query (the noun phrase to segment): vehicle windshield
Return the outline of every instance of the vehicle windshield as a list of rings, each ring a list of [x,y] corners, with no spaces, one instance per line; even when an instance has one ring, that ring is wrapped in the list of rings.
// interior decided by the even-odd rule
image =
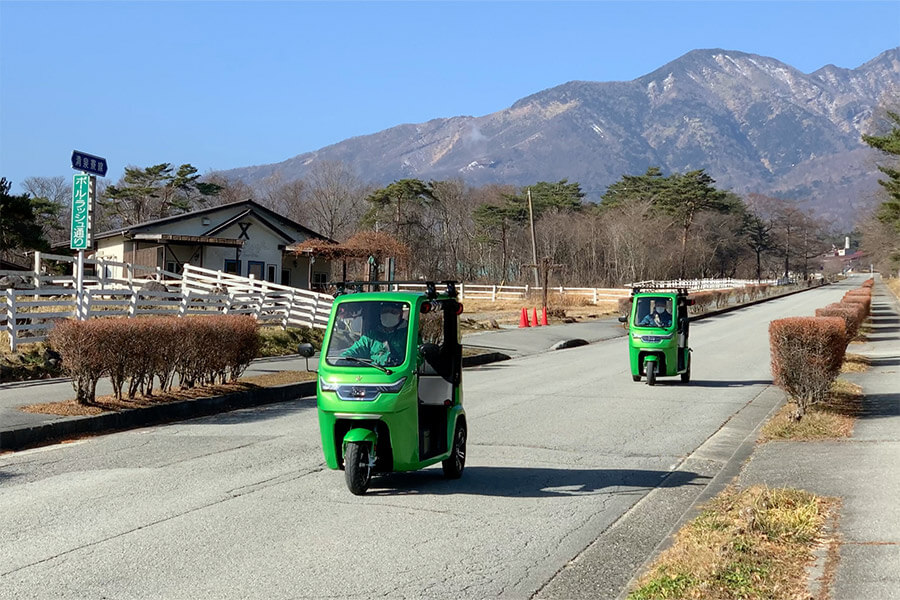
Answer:
[[[396,301],[370,301],[343,302],[337,307],[326,355],[326,363],[333,366],[349,366],[372,369],[372,365],[383,367],[393,367],[403,364],[406,359],[408,340],[408,330],[410,307],[408,303]]]
[[[672,304],[671,298],[663,296],[644,296],[637,299],[637,304],[635,315],[634,325],[638,327],[668,328],[672,326],[673,321]]]

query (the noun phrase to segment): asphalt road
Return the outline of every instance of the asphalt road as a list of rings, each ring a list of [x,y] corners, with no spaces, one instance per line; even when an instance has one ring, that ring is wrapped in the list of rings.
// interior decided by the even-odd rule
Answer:
[[[782,396],[770,386],[767,322],[784,316],[809,315],[859,283],[852,280],[692,323],[693,381],[685,386],[675,377],[652,387],[630,381],[624,338],[497,363],[465,372],[464,392],[470,432],[466,472],[461,480],[444,481],[439,468],[377,478],[364,498],[350,495],[340,473],[324,468],[313,399],[307,399],[0,456],[0,598],[485,598],[616,597],[643,562],[685,515],[685,511],[734,465],[736,453]]]

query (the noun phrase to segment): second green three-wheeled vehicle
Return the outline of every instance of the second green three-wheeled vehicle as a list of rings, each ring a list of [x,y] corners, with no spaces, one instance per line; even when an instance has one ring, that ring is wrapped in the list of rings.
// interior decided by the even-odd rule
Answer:
[[[628,324],[630,365],[633,381],[640,381],[643,375],[650,386],[655,385],[657,377],[680,375],[681,381],[687,383],[691,377],[691,350],[688,344],[689,332],[689,320],[688,307],[693,304],[686,288],[644,288],[636,287],[632,289],[630,315],[620,317],[620,321]]]
[[[334,301],[318,365],[317,405],[321,437],[326,465],[332,469],[344,469],[347,486],[353,494],[362,495],[368,489],[373,473],[418,470],[441,461],[446,478],[459,478],[464,470],[467,433],[466,419],[462,404],[462,351],[459,323],[462,306],[458,301],[455,281],[424,282],[424,291],[360,291],[367,285],[393,286],[401,282],[346,282]],[[302,355],[312,356],[313,347],[305,343],[298,348]]]

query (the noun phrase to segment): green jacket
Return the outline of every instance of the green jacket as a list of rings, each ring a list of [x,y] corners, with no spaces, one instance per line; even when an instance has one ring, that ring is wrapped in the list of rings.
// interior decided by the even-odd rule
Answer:
[[[382,366],[395,366],[403,363],[405,358],[407,341],[407,327],[403,326],[388,330],[380,328],[362,335],[357,341],[341,353],[342,356],[370,359],[376,364]]]

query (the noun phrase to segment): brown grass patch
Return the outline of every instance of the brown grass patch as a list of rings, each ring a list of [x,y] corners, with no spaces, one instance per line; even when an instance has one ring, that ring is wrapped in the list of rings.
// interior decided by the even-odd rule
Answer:
[[[851,436],[856,418],[861,409],[863,395],[860,387],[844,380],[839,379],[834,382],[827,400],[812,405],[800,421],[795,421],[791,417],[797,409],[796,404],[788,401],[763,427],[758,441],[765,442],[776,440],[806,441],[845,438]]]
[[[842,373],[860,373],[865,372],[869,369],[870,362],[868,358],[862,355],[846,353],[845,355],[841,370]]]
[[[31,413],[65,416],[89,416],[109,412],[117,412],[130,409],[143,408],[169,403],[223,395],[243,391],[292,383],[314,380],[316,375],[312,372],[298,371],[283,371],[281,372],[240,378],[238,381],[222,385],[202,386],[184,390],[177,389],[164,393],[159,392],[151,396],[138,396],[133,399],[118,400],[112,395],[98,397],[92,405],[81,405],[72,400],[23,406],[19,409]]]
[[[530,298],[526,300],[500,300],[496,302],[481,300],[463,300],[464,310],[462,319],[473,318],[476,314],[479,321],[488,321],[492,319],[501,325],[519,325],[522,307],[527,309],[529,321],[533,319],[533,312],[536,308],[540,319],[541,313],[540,298]],[[584,298],[578,297],[570,297],[566,302],[555,302],[552,294],[548,301],[548,324],[553,325],[563,323],[563,319],[557,315],[557,311],[562,311],[566,317],[578,320],[592,320],[604,318],[618,314],[617,301],[601,301],[595,304]]]
[[[822,498],[801,490],[767,488],[763,486],[754,486],[742,491],[729,488],[711,501],[700,515],[677,533],[674,545],[662,553],[628,596],[629,600],[669,598],[722,600],[734,598],[788,600],[806,596],[805,570],[821,537],[827,518],[837,505],[832,499]]]
[[[900,300],[900,278],[895,277],[884,281],[889,290]]]

